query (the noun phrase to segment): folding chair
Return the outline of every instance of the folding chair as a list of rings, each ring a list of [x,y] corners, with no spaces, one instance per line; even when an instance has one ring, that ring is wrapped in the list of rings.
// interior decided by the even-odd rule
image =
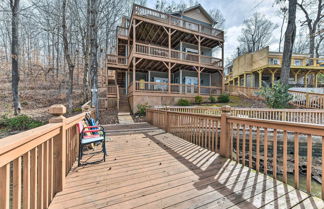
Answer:
[[[103,157],[103,161],[105,162],[106,154],[105,137],[105,133],[106,135],[104,128],[101,126],[84,126],[82,122],[80,122],[77,124],[80,135],[79,145],[79,149],[78,166],[82,165],[81,164],[81,160],[83,155],[83,148],[84,146],[92,143],[101,142],[102,146]]]

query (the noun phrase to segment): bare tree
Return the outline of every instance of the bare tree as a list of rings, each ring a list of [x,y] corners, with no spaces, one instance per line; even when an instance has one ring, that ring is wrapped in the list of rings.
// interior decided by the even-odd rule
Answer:
[[[295,22],[296,18],[296,14],[297,0],[289,0],[288,15],[288,21],[287,28],[285,34],[284,48],[283,55],[282,67],[281,71],[281,75],[280,79],[282,84],[288,85],[289,81],[290,71],[291,60],[293,48],[296,32],[296,24]]]
[[[308,28],[309,32],[309,53],[312,58],[314,57],[315,47],[315,39],[318,25],[320,22],[324,17],[323,11],[324,9],[324,5],[322,2],[322,0],[312,1],[303,0],[299,3],[297,3],[298,7],[302,10],[305,16],[305,19],[302,24],[306,24]],[[317,2],[317,6],[316,10],[318,11],[312,11],[311,9],[307,10],[307,8],[311,7],[312,3],[313,4]],[[315,16],[313,18],[311,14],[315,14]]]
[[[13,97],[14,111],[15,116],[19,113],[20,109],[19,88],[19,79],[20,81],[19,72],[19,21],[19,8],[20,0],[10,0],[10,4],[12,16],[11,22],[12,20],[11,31],[12,36],[11,45],[11,50],[12,70],[12,91]]]
[[[90,61],[91,66],[90,69],[91,80],[92,90],[92,104],[95,106],[96,110],[96,117],[99,118],[99,111],[98,90],[98,56],[97,58],[98,52],[98,42],[97,37],[98,33],[97,18],[99,6],[98,4],[98,0],[91,0],[90,3],[90,52],[91,56]]]
[[[67,0],[63,0],[62,5],[62,25],[63,39],[64,51],[64,55],[68,65],[69,77],[69,82],[67,94],[68,111],[71,112],[72,112],[73,106],[73,97],[72,99],[73,91],[73,83],[74,67],[75,67],[73,62],[72,61],[69,48],[68,34],[67,30],[66,13],[67,4]]]
[[[246,52],[254,52],[259,50],[263,48],[268,45],[271,41],[272,33],[278,26],[274,24],[270,21],[264,16],[259,13],[254,13],[252,17],[245,20],[244,19],[242,33],[238,40],[243,48],[241,48],[241,51]]]

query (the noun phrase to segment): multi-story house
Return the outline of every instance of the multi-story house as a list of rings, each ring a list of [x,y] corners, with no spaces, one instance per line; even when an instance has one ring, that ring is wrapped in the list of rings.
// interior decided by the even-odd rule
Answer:
[[[248,53],[240,56],[235,59],[232,64],[227,67],[226,72],[226,85],[233,86],[246,87],[259,88],[266,84],[270,86],[280,78],[282,59],[282,53],[269,51],[269,47],[266,47],[258,51],[252,53]],[[321,73],[324,73],[324,58],[310,58],[310,56],[306,54],[292,54],[289,84],[298,87],[317,87],[321,85],[318,78]]]
[[[119,93],[127,95],[130,106],[133,112],[136,111],[138,104],[158,105],[175,105],[179,99],[183,98],[193,101],[196,95],[201,95],[206,101],[209,96],[216,96],[222,93],[224,85],[223,78],[224,42],[224,31],[214,28],[216,22],[206,11],[201,5],[194,6],[184,10],[168,14],[138,5],[134,5],[130,18],[123,17],[121,26],[117,27],[117,40],[115,54],[108,54],[106,58],[108,71],[110,81],[108,89],[113,89],[114,84],[119,89]]]

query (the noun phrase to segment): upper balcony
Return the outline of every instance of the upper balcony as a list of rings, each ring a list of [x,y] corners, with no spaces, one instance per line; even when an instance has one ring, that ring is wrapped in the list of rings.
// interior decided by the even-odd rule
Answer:
[[[316,58],[292,57],[291,62],[291,67],[293,68],[304,67],[313,68],[311,67],[320,68],[324,68],[324,58]],[[268,55],[269,62],[268,64],[272,66],[281,66],[282,60],[282,56]]]
[[[167,59],[167,60],[181,64],[190,65],[199,65],[203,67],[212,68],[222,69],[223,64],[221,59],[214,57],[195,54],[172,49],[170,50],[167,48],[153,45],[149,45],[140,43],[136,43],[135,50],[132,50],[131,56],[136,56],[160,61],[162,57],[162,59]],[[119,56],[111,54],[107,54],[107,65],[113,67],[117,67],[126,68],[128,60],[126,56]]]
[[[221,30],[204,25],[178,17],[165,13],[145,7],[138,5],[134,5],[132,16],[132,17],[136,16],[141,17],[143,17],[150,20],[154,22],[161,23],[172,27],[176,29],[183,30],[190,32],[198,33],[220,41],[224,41],[224,32]],[[119,27],[118,26],[117,31],[118,37],[122,38],[129,35],[128,34],[129,30],[127,28]]]

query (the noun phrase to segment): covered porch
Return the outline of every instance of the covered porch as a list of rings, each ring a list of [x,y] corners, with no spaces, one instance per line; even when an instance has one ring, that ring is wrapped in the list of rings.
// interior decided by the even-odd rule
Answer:
[[[131,67],[125,74],[125,78],[124,82],[127,87],[127,92],[129,96],[135,92],[150,93],[173,94],[178,94],[210,96],[216,96],[222,94],[223,84],[223,72],[219,70],[208,68],[187,65],[183,65],[172,63],[160,62],[138,59],[139,60],[133,59],[137,62],[133,62]]]

